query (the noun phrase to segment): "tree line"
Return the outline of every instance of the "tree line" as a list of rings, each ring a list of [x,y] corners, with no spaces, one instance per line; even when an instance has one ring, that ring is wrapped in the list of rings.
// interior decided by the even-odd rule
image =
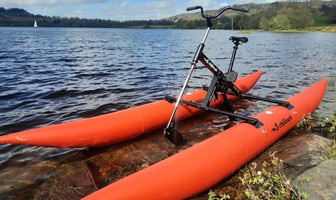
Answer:
[[[93,19],[89,19],[74,17],[60,17],[52,16],[54,17],[47,16],[35,15],[30,13],[23,9],[19,8],[11,8],[7,9],[0,7],[0,26],[5,26],[28,27],[32,27],[35,19],[40,27],[81,27],[104,28],[119,28],[136,27],[145,28],[158,26],[162,27],[166,27],[174,25],[172,21],[164,20],[137,20],[121,21],[113,20]]]
[[[299,2],[291,0],[286,2],[277,2],[266,4],[252,4],[238,5],[241,7],[247,8],[251,11],[246,14],[239,14],[223,15],[213,21],[213,28],[218,29],[253,29],[276,30],[303,29],[312,26],[336,25],[336,4],[335,0],[331,1],[317,1],[319,0]],[[90,27],[123,28],[171,28],[194,29],[207,27],[204,19],[187,20],[186,18],[179,18],[175,17],[161,20],[138,20],[120,21],[112,20],[92,19],[57,17],[44,16],[31,14],[23,9],[17,8],[9,8],[11,9],[0,8],[0,26],[23,26],[27,27],[32,26],[35,19],[41,27]]]

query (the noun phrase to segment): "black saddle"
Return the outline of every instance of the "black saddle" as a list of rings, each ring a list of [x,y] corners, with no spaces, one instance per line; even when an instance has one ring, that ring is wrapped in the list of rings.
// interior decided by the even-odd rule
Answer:
[[[244,43],[247,43],[248,42],[248,38],[246,37],[238,37],[232,36],[228,39],[231,40],[232,40],[233,43],[237,45]]]

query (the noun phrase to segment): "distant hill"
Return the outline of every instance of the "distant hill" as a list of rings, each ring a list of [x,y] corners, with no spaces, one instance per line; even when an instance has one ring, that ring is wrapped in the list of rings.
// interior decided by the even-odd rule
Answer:
[[[237,7],[248,9],[249,13],[243,13],[232,11],[227,11],[219,18],[214,21],[214,28],[225,29],[231,28],[232,22],[231,20],[233,20],[234,29],[258,29],[262,28],[267,29],[277,29],[286,28],[299,29],[310,26],[336,26],[336,1],[320,1],[310,1],[300,2],[296,1],[267,3],[263,4],[252,4],[233,5]],[[196,28],[205,27],[205,22],[197,11],[189,13],[185,13],[167,18],[167,20],[174,22],[176,27],[181,28]],[[283,20],[282,23],[287,23],[288,27],[280,27],[284,24],[274,24],[278,19]],[[208,15],[213,15],[222,9],[206,11]],[[268,22],[267,26],[260,21]],[[264,27],[259,26],[264,24]]]
[[[305,5],[310,8],[312,12],[313,12],[317,15],[323,15],[332,13],[336,13],[336,0],[328,1],[314,0],[316,1],[298,2],[300,1],[294,2],[296,1],[286,2],[279,2],[259,4],[252,3],[246,4],[234,5],[232,6],[242,8],[250,10],[248,11],[250,12],[246,15],[250,15],[252,16],[257,15],[261,13],[266,12],[276,11],[285,6],[295,7],[295,5]],[[188,12],[167,18],[165,19],[173,21],[180,20],[198,20],[202,19],[202,18],[199,13],[200,12],[195,11],[193,12]],[[237,15],[240,12],[232,11],[229,10],[223,14],[229,17]],[[217,10],[207,10],[206,13],[210,15],[214,15],[215,14],[223,8],[221,8]]]
[[[283,2],[279,2],[263,4],[251,4],[235,5],[235,6],[248,9],[250,13],[243,13],[231,11],[227,11],[219,18],[214,21],[214,28],[221,29],[231,29],[233,20],[234,29],[299,29],[310,26],[336,26],[336,4],[335,0],[331,1],[323,1],[313,0],[315,1],[295,2],[297,1]],[[140,20],[120,21],[112,20],[92,19],[57,17],[52,17],[32,14],[23,9],[17,8],[11,8],[7,9],[0,7],[0,26],[20,26],[31,27],[36,19],[40,27],[97,27],[120,28],[189,28],[202,28],[206,26],[205,20],[201,18],[199,12],[188,12],[178,15],[159,20]],[[213,15],[222,9],[205,11],[208,14]]]
[[[17,8],[12,8],[6,9],[2,7],[0,7],[0,17],[32,17],[36,16],[32,14],[23,9]]]

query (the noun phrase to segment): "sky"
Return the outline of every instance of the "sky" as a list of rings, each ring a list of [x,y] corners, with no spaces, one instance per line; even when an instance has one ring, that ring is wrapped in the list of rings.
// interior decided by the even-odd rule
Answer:
[[[225,6],[236,4],[251,3],[263,3],[275,1],[276,0],[196,0],[0,0],[0,7],[11,8],[22,8],[33,14],[39,14],[45,16],[74,17],[93,19],[105,19],[125,21],[126,20],[140,20],[161,19],[179,14],[186,13],[185,8],[192,6],[203,6],[205,10],[212,9],[218,9]]]

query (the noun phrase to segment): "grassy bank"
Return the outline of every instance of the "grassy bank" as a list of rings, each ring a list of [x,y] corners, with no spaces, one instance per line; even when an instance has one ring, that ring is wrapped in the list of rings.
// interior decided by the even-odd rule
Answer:
[[[306,29],[299,30],[297,29],[279,30],[268,30],[271,32],[294,33],[314,32],[327,32],[336,33],[336,25],[332,26],[319,26],[309,27]],[[254,32],[265,31],[265,30],[258,29],[254,29],[252,30],[239,30],[239,33],[242,34],[250,34]]]
[[[325,26],[309,27],[308,29],[309,31],[313,31],[328,32],[332,32],[336,33],[336,25],[334,26]]]

